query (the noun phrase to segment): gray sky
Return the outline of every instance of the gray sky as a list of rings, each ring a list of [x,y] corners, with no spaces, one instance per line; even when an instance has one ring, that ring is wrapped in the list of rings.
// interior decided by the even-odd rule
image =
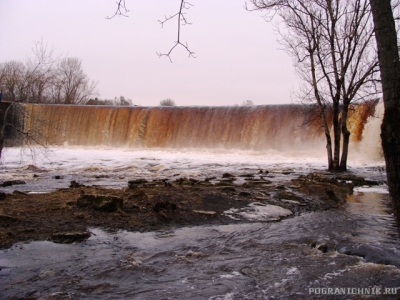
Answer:
[[[251,100],[257,105],[291,103],[291,92],[297,88],[298,80],[295,75],[291,59],[281,48],[277,41],[272,25],[264,21],[260,12],[249,12],[244,9],[244,0],[189,0],[194,5],[186,14],[192,25],[183,26],[181,39],[187,42],[191,50],[196,53],[196,58],[188,58],[186,50],[177,48],[172,54],[173,64],[166,58],[159,58],[155,52],[168,52],[176,39],[176,20],[171,20],[162,28],[157,21],[178,12],[180,0],[125,0],[129,10],[129,17],[116,17],[110,21],[104,17],[112,15],[116,7],[115,0],[0,0],[0,61],[23,60],[32,55],[32,47],[35,41],[43,40],[49,47],[54,47],[57,53],[81,59],[85,73],[96,82],[100,98],[112,98],[122,95],[140,105],[156,105],[165,98],[173,98],[178,105],[231,105],[240,104],[246,100]]]

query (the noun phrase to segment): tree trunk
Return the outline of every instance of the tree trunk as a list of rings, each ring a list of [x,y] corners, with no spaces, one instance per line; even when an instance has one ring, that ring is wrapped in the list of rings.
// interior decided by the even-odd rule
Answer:
[[[383,99],[385,110],[381,130],[382,145],[385,159],[389,191],[391,196],[394,211],[399,231],[400,229],[400,64],[398,50],[396,29],[390,0],[370,0],[371,8],[373,16],[376,40],[377,40],[378,53],[381,75],[383,94]]]
[[[342,171],[346,171],[347,169],[347,161],[349,146],[350,137],[350,133],[347,127],[348,110],[349,106],[349,101],[344,99],[344,103],[341,118],[340,120],[341,132],[343,138],[342,143],[342,153],[341,158],[340,165],[339,169]]]
[[[340,163],[339,165],[340,159],[340,140],[341,132],[340,134],[339,114],[339,101],[334,101],[333,108],[333,125],[334,145],[334,146],[333,169],[330,171],[338,171],[339,169]]]
[[[2,158],[2,154],[4,147],[4,135],[5,137],[4,130],[4,126],[3,126],[0,131],[0,161]]]

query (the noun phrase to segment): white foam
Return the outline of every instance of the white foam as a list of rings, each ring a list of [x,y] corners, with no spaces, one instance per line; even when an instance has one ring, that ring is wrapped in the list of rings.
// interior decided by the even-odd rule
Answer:
[[[231,209],[224,212],[224,214],[232,217],[233,218],[238,218],[235,216],[239,216],[246,219],[250,221],[274,221],[279,220],[283,217],[292,215],[292,212],[289,210],[279,206],[266,204],[267,205],[261,205],[254,203],[250,203],[247,207],[240,209]]]

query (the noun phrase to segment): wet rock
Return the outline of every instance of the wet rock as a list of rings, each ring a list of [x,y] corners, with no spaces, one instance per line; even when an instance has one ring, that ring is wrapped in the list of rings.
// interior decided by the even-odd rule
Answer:
[[[0,192],[0,201],[3,200],[5,200],[7,198],[7,194],[5,192],[1,191]]]
[[[193,185],[200,183],[200,180],[195,179],[193,178],[189,178],[189,182]]]
[[[33,173],[33,178],[38,178],[39,176],[40,175],[34,174]]]
[[[0,214],[0,224],[7,224],[15,222],[19,221],[18,220],[18,218],[2,214]]]
[[[260,180],[249,179],[252,181],[247,181],[247,186],[253,186],[267,184],[271,184],[272,182],[268,180],[266,180],[263,178]],[[247,180],[246,178],[245,180]]]
[[[51,236],[51,240],[56,243],[70,244],[73,243],[77,242],[81,242],[89,238],[91,234],[87,231],[82,231],[80,232],[61,232],[53,233]]]
[[[220,181],[216,183],[215,182],[215,186],[230,186],[234,185],[233,182],[228,180],[229,181]]]
[[[337,246],[336,242],[332,241],[328,241],[322,240],[320,241],[315,241],[311,243],[311,247],[316,249],[324,253],[326,253],[332,251],[336,251]]]
[[[254,174],[240,174],[239,177],[243,177],[247,178],[254,177]]]
[[[3,187],[7,187],[15,185],[26,184],[26,182],[21,180],[11,180],[9,181],[4,181],[2,184]]]
[[[396,256],[391,256],[385,251],[371,247],[367,245],[349,245],[339,248],[338,250],[339,253],[351,256],[355,256],[363,258],[367,262],[371,262],[377,264],[385,265],[389,265],[400,266],[400,259]]]
[[[334,179],[338,181],[351,182],[356,186],[362,186],[366,184],[365,179],[361,177],[351,174],[341,174],[334,177]]]
[[[236,190],[235,187],[229,186],[224,186],[220,188],[218,188],[216,189],[226,193],[233,192],[237,191]]]
[[[280,200],[284,199],[287,200],[293,200],[295,201],[302,200],[302,197],[299,196],[291,192],[286,191],[282,191],[277,194],[279,195],[277,195]]]
[[[76,181],[71,181],[69,187],[72,188],[76,188],[83,187],[86,185],[81,184]]]
[[[281,201],[285,203],[293,204],[296,205],[305,206],[308,204],[304,203],[294,200],[290,200],[282,199]]]
[[[64,179],[64,177],[59,175],[56,175],[52,178],[57,180]]]
[[[146,193],[142,190],[138,188],[137,189],[133,191],[129,190],[130,192],[128,199],[132,201],[139,201],[148,200],[148,197]]]
[[[251,195],[251,193],[244,191],[240,191],[242,192],[239,192],[238,196],[243,197],[250,197]]]
[[[234,178],[235,176],[229,173],[223,173],[222,178]]]
[[[171,203],[167,200],[159,200],[154,204],[153,209],[156,212],[160,212],[164,210],[175,210],[177,209],[177,205],[173,203]]]
[[[186,257],[191,258],[202,258],[207,256],[209,255],[205,254],[202,252],[189,251],[186,255]]]
[[[21,191],[15,190],[13,192],[14,195],[27,195],[27,193]]]
[[[293,173],[292,171],[283,171],[282,174],[285,175],[289,175]]]
[[[300,175],[297,179],[293,179],[292,182],[297,186],[299,186],[298,191],[299,192],[316,201],[325,202],[326,207],[336,207],[346,201],[347,196],[353,192],[354,184],[349,182],[343,182],[331,177],[330,174],[326,175],[326,174],[314,172],[306,176]],[[298,200],[294,199],[282,197],[283,198],[291,200]]]
[[[147,180],[143,179],[135,179],[137,180],[132,180],[128,181],[128,187],[132,189],[134,189],[138,186],[137,185],[143,184],[148,182]]]
[[[177,179],[175,182],[179,185],[196,185],[196,184],[200,183],[200,181],[196,179],[190,178],[189,179],[185,177],[184,177]]]
[[[96,179],[109,178],[109,175],[103,174],[99,174],[101,175],[95,175],[95,177]]]
[[[212,216],[216,215],[216,212],[215,211],[211,211],[197,210],[193,210],[193,212],[199,214]]]
[[[107,212],[114,212],[118,210],[123,208],[123,200],[120,198],[114,196],[98,195],[86,195],[84,194],[79,196],[77,200],[77,206],[80,207],[88,207],[92,208],[96,210]]]

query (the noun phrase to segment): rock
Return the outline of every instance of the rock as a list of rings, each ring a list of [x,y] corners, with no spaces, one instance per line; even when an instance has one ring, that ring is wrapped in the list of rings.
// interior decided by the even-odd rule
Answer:
[[[7,198],[7,194],[5,192],[1,191],[0,192],[0,201],[3,200],[5,200]]]
[[[128,181],[128,187],[132,189],[134,189],[138,186],[136,185],[147,183],[148,181],[144,179],[135,179],[137,180],[132,180]]]
[[[27,193],[21,191],[15,190],[13,192],[14,195],[27,195]]]
[[[282,199],[289,200],[293,200],[298,201],[296,200],[301,200],[303,199],[299,196],[291,192],[283,191],[282,191],[278,193],[278,197],[281,201]]]
[[[38,178],[39,176],[40,175],[34,174],[33,173],[33,178]]]
[[[254,177],[254,174],[242,174],[238,176],[241,177],[246,177],[244,178],[248,177],[246,178],[250,177]]]
[[[282,174],[285,175],[289,175],[293,173],[292,171],[283,171]]]
[[[8,223],[17,222],[18,220],[18,218],[2,214],[0,214],[0,223]]]
[[[87,231],[84,231],[80,232],[61,232],[53,233],[51,236],[51,240],[56,243],[71,244],[69,243],[81,242],[89,238],[91,234]]]
[[[328,241],[322,240],[320,241],[316,241],[312,242],[311,247],[316,249],[324,253],[326,253],[332,251],[336,251],[337,247],[337,243],[333,241]]]
[[[234,192],[236,191],[235,187],[231,186],[222,186],[224,187],[219,187],[215,189],[222,191],[221,192],[229,193],[230,192]]]
[[[103,174],[99,174],[101,175],[95,175],[95,177],[96,179],[109,178],[109,175]]]
[[[156,212],[161,212],[163,210],[175,210],[177,209],[177,205],[173,203],[171,203],[167,200],[160,200],[155,203],[153,209]]]
[[[220,181],[216,183],[215,182],[215,186],[223,186],[223,187],[227,186],[231,186],[234,184],[230,181]]]
[[[184,177],[180,178],[175,181],[178,185],[195,185],[200,183],[200,180],[195,179],[191,178],[188,179]]]
[[[84,185],[79,183],[76,181],[71,181],[70,184],[70,186],[68,187],[72,188],[76,188],[83,187]]]
[[[340,182],[342,181],[348,183],[349,181],[355,185],[353,186],[361,186],[366,185],[365,179],[361,177],[351,174],[341,174],[334,177],[334,180],[336,180]]]
[[[80,195],[78,199],[77,200],[77,206],[80,207],[90,207],[96,210],[107,212],[114,212],[118,210],[123,208],[123,200],[120,198],[114,196],[98,195]]]
[[[238,196],[243,197],[250,197],[251,195],[251,193],[244,191],[240,192],[239,192]]]
[[[197,210],[193,210],[194,213],[206,215],[212,216],[216,214],[216,212],[214,211],[209,211]]]
[[[291,200],[281,199],[282,202],[292,204],[303,206],[304,206],[308,205],[306,203],[293,200]]]
[[[63,176],[57,175],[53,177],[53,178],[57,180],[65,178]]]
[[[26,184],[26,182],[21,180],[12,180],[8,181],[4,181],[2,185],[3,187],[7,187],[15,185],[24,184]]]
[[[233,174],[227,173],[223,173],[222,178],[233,178],[236,176],[231,175]]]
[[[147,200],[148,198],[147,194],[142,190],[138,188],[134,191],[129,194],[128,199],[132,201],[140,201]]]

